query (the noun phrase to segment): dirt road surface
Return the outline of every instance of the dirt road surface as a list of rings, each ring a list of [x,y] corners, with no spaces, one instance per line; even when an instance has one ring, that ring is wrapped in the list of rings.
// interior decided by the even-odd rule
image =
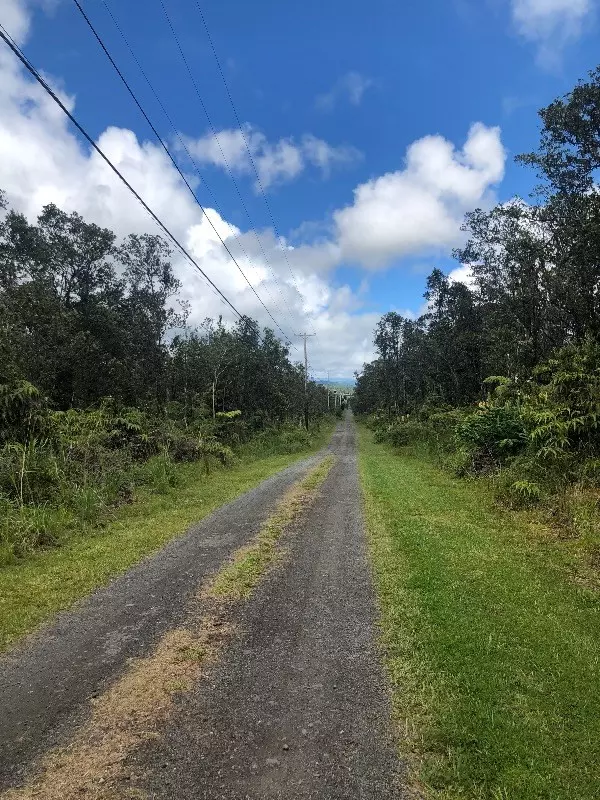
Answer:
[[[336,430],[328,449],[337,459],[312,507],[283,535],[284,560],[265,577],[251,599],[237,610],[235,637],[189,691],[181,692],[159,733],[128,753],[123,774],[136,774],[135,795],[127,781],[110,796],[182,800],[306,798],[385,800],[402,797],[402,767],[396,756],[388,692],[376,642],[376,608],[367,557],[356,461],[354,424],[350,415]],[[36,761],[47,749],[67,742],[88,713],[89,699],[102,693],[127,669],[128,659],[148,653],[162,634],[177,626],[192,592],[240,546],[255,535],[281,496],[319,460],[319,455],[295,464],[223,508],[181,537],[29,638],[0,661],[0,788],[19,785],[35,773]]]

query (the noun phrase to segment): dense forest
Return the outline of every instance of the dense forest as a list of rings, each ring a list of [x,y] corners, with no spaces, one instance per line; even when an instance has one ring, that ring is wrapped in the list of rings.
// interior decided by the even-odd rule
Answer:
[[[105,510],[130,497],[136,484],[170,473],[173,462],[203,459],[208,470],[212,461],[226,462],[233,457],[233,450],[253,440],[256,446],[294,451],[305,446],[310,436],[300,427],[304,417],[304,367],[291,362],[288,349],[268,328],[262,331],[254,320],[243,317],[233,327],[209,318],[196,330],[189,326],[190,309],[176,300],[180,285],[174,274],[169,247],[159,236],[133,234],[118,242],[114,233],[49,204],[34,224],[8,206],[0,193],[0,519],[0,560],[12,559],[40,545],[57,543],[65,529],[86,522],[96,524]],[[327,411],[327,389],[308,380],[309,417],[314,420]]]
[[[566,95],[541,110],[541,136],[538,151],[517,157],[519,164],[537,171],[540,184],[531,203],[517,198],[488,210],[479,209],[467,214],[464,224],[465,245],[453,254],[472,274],[468,283],[454,281],[435,268],[428,278],[426,292],[427,312],[415,321],[390,311],[377,324],[374,340],[378,357],[358,375],[353,408],[372,415],[379,437],[400,445],[423,440],[449,459],[457,473],[496,474],[503,496],[521,504],[559,496],[564,512],[566,487],[576,487],[587,508],[597,509],[600,480],[600,207],[597,174],[600,163],[600,72],[599,68]],[[573,518],[580,512],[568,511],[563,516]]]

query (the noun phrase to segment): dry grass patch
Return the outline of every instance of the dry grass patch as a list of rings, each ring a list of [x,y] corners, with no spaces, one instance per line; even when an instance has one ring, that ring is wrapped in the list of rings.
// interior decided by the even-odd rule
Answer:
[[[216,598],[226,598],[232,600],[238,600],[248,598],[266,570],[275,560],[281,557],[282,553],[276,546],[279,539],[283,532],[312,502],[334,463],[335,457],[331,455],[324,459],[299,483],[294,486],[287,492],[274,513],[266,522],[254,541],[235,552],[230,563],[217,574],[206,590],[206,596]]]
[[[277,542],[286,527],[302,513],[316,496],[334,461],[333,455],[321,461],[308,475],[288,492],[251,544],[237,551],[232,560],[214,577],[193,602],[184,625],[165,634],[149,656],[132,660],[125,674],[100,697],[92,701],[90,718],[75,734],[70,743],[47,754],[38,765],[38,776],[23,787],[8,790],[0,795],[1,800],[110,800],[146,797],[135,785],[140,777],[127,768],[127,759],[131,752],[145,741],[159,735],[159,730],[171,711],[175,696],[190,689],[199,679],[207,666],[215,661],[221,649],[233,635],[235,628],[228,620],[233,604],[239,600],[247,600],[268,568],[278,557]]]
[[[215,658],[225,639],[231,636],[233,628],[211,617],[204,619],[196,631],[181,628],[170,631],[162,638],[150,656],[132,661],[125,675],[100,697],[91,701],[91,717],[78,731],[69,745],[52,752],[43,759],[41,777],[22,788],[12,789],[2,794],[3,800],[29,800],[35,798],[47,800],[71,800],[77,798],[104,800],[126,796],[132,797],[141,796],[133,785],[129,794],[115,788],[124,777],[135,783],[136,775],[124,774],[124,762],[133,749],[157,734],[158,725],[166,718],[172,706],[174,694],[189,688],[199,677],[204,667]]]

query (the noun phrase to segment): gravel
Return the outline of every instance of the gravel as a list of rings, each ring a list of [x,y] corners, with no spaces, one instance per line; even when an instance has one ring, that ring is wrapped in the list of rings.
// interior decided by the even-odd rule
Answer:
[[[154,800],[228,799],[251,800],[312,798],[382,800],[402,797],[402,767],[397,757],[392,728],[389,696],[376,642],[376,611],[364,535],[352,418],[348,418],[333,437],[332,449],[338,458],[315,504],[283,540],[289,551],[285,563],[268,577],[239,615],[240,634],[218,662],[192,691],[182,695],[160,737],[141,747],[128,761],[132,774],[145,776],[134,784]]]
[[[298,462],[217,511],[154,555],[146,558],[133,568],[55,619],[0,658],[0,789],[13,783],[23,776],[29,763],[41,752],[63,741],[87,711],[89,699],[104,690],[123,670],[129,658],[146,654],[163,632],[175,626],[183,616],[188,598],[206,576],[218,568],[231,553],[255,534],[286,490],[306,473],[318,460],[316,456]]]
[[[237,633],[231,643],[191,690],[178,695],[167,721],[153,738],[127,756],[121,790],[115,796],[142,796],[156,800],[249,800],[322,798],[326,800],[389,800],[403,797],[404,772],[394,740],[389,693],[376,640],[376,607],[367,555],[357,470],[354,424],[350,414],[335,432],[329,449],[338,457],[315,502],[282,538],[287,557],[263,581],[250,600],[233,610]],[[188,600],[205,578],[219,567],[232,552],[255,535],[287,489],[319,461],[317,456],[293,465],[215,513],[177,539],[28,638],[0,660],[0,789],[23,782],[39,755],[56,744],[64,743],[89,712],[90,698],[101,693],[124,672],[129,658],[147,654],[161,636],[184,619]]]

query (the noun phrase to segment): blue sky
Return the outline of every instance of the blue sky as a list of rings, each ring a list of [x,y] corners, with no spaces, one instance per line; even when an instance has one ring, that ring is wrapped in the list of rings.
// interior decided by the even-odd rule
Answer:
[[[200,202],[219,211],[213,219],[226,238],[234,231],[242,243],[239,258],[256,289],[287,333],[311,327],[319,333],[312,346],[312,369],[349,376],[371,352],[369,337],[378,316],[389,309],[418,313],[427,274],[434,265],[450,271],[458,267],[448,256],[453,245],[460,243],[459,220],[467,209],[531,192],[536,177],[511,162],[515,154],[536,147],[538,132],[536,110],[567,90],[597,64],[599,48],[595,0],[427,0],[417,3],[306,0],[303,4],[258,0],[203,0],[200,4],[245,132],[242,140],[195,0],[163,0],[216,133],[215,139],[180,55],[160,0],[106,0],[211,189],[197,185]],[[0,21],[19,41],[28,57],[68,96],[78,119],[103,145],[166,222],[189,244],[215,280],[243,310],[268,322],[206,228],[195,205],[153,142],[153,137],[71,0],[51,3],[2,0]],[[118,231],[154,229],[39,95],[5,52],[0,61],[5,84],[0,96],[0,182],[12,203],[33,217],[50,199]],[[100,0],[81,1],[159,131],[175,150],[182,169],[195,173]],[[177,270],[193,309],[192,322],[222,310],[184,263]],[[279,234],[293,250],[282,250],[244,145],[249,144]]]

